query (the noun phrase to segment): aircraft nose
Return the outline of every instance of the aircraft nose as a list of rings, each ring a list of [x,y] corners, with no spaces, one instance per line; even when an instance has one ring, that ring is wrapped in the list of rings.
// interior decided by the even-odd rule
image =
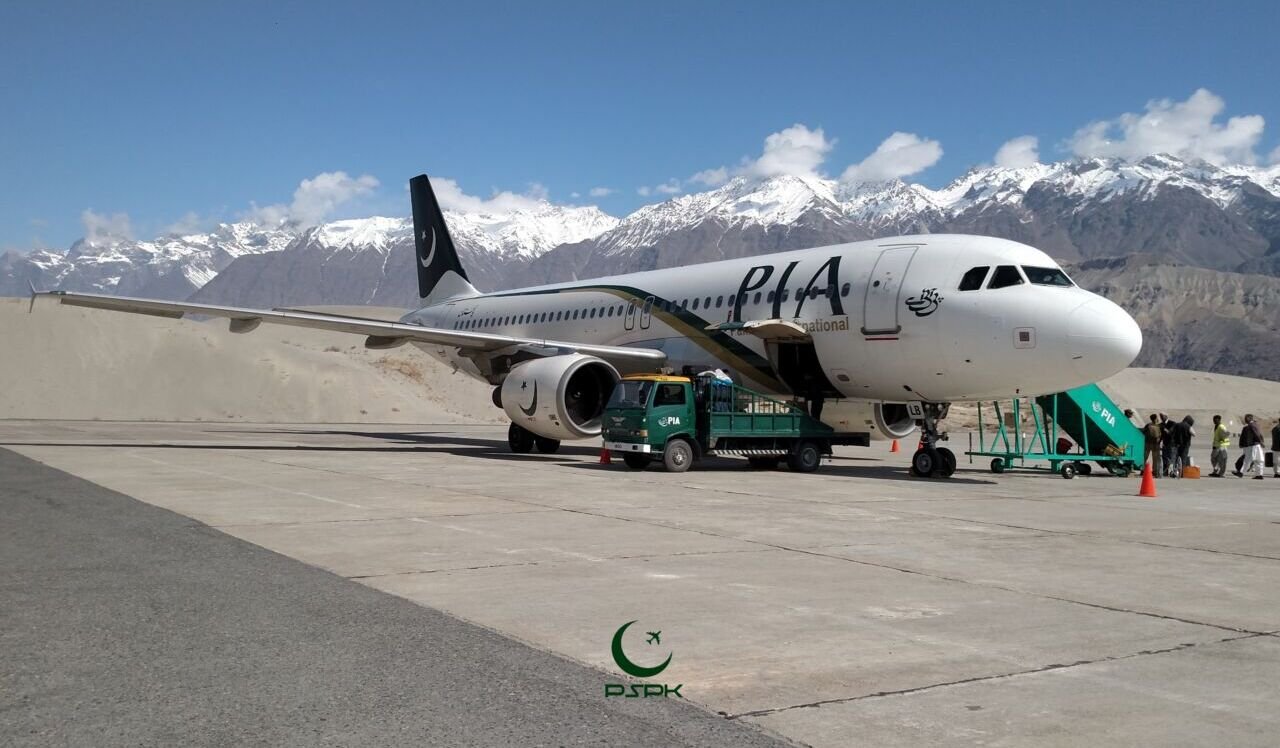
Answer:
[[[1141,330],[1131,316],[1120,307],[1107,299],[1095,297],[1070,312],[1068,328],[1068,346],[1072,368],[1091,382],[1099,381],[1127,368],[1139,354],[1143,340]]]

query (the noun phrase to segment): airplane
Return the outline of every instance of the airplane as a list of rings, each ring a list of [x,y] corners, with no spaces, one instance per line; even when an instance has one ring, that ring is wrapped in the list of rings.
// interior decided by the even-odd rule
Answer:
[[[646,643],[649,644],[659,644],[661,643],[660,639],[661,631],[652,632],[646,631],[646,636],[648,637]]]
[[[1048,394],[1099,381],[1128,367],[1142,347],[1142,331],[1126,312],[1109,300],[1078,287],[1048,254],[1025,244],[991,237],[944,234],[902,236],[487,293],[480,292],[468,280],[427,175],[410,179],[419,290],[423,305],[395,322],[287,309],[264,310],[59,291],[36,293],[70,305],[175,318],[191,315],[229,318],[231,332],[248,333],[264,322],[364,335],[366,348],[388,349],[409,343],[454,369],[493,385],[492,401],[509,416],[508,442],[512,452],[556,452],[562,440],[599,438],[602,414],[615,384],[626,374],[719,371],[761,392],[802,402],[837,431],[869,438],[901,439],[920,429],[922,442],[912,461],[914,475],[949,475],[937,442],[946,438],[939,425],[951,403]]]

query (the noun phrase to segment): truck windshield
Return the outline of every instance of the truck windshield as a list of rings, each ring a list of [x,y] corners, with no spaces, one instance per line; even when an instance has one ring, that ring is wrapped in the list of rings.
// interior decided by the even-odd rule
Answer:
[[[608,408],[645,408],[648,403],[649,395],[653,382],[645,380],[643,381],[621,381],[615,387],[607,405]]]

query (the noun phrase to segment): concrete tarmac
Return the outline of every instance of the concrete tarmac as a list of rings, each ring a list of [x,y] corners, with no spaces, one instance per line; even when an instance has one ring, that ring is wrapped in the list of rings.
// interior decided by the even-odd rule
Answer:
[[[740,461],[716,460],[682,475],[598,465],[594,449],[569,448],[559,455],[510,455],[502,431],[491,427],[270,426],[0,421],[0,445],[128,496],[187,516],[229,535],[592,668],[596,690],[584,686],[581,724],[594,725],[619,700],[605,701],[598,686],[620,672],[609,647],[619,625],[638,620],[621,641],[628,656],[646,666],[671,653],[671,665],[651,682],[681,684],[683,697],[721,715],[717,725],[755,725],[808,745],[1037,744],[1273,745],[1279,733],[1280,632],[1280,480],[1160,480],[1157,500],[1137,498],[1137,478],[1089,477],[1069,481],[1044,473],[989,474],[984,460],[946,481],[915,481],[904,472],[908,454],[890,455],[884,445],[842,451],[816,475],[747,471]],[[632,700],[627,715],[670,708],[668,699]],[[346,661],[329,670],[360,682],[373,673]],[[706,732],[687,741],[734,744],[737,738]],[[363,650],[367,656],[393,645],[381,638]],[[661,644],[647,644],[643,632],[661,629]],[[492,704],[495,719],[521,705]],[[139,668],[149,667],[145,649],[134,658]]]

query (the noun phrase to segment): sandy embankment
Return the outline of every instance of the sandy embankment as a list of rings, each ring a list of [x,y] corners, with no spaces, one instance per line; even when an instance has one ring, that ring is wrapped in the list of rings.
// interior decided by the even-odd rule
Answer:
[[[30,314],[27,299],[0,299],[0,418],[284,422],[449,423],[505,420],[490,402],[490,387],[450,370],[409,345],[386,351],[368,351],[359,336],[264,324],[249,334],[231,334],[225,320],[193,322],[62,306],[52,299],[39,299]],[[362,308],[357,312],[370,317],[397,318],[401,310]]]
[[[192,322],[61,306],[51,299],[41,299],[28,314],[28,299],[0,299],[0,418],[299,422],[406,423],[505,422],[505,416],[491,405],[489,386],[453,372],[409,345],[388,351],[366,351],[359,336],[267,325],[247,334],[230,334],[225,320]],[[1159,369],[1131,369],[1101,383],[1121,407],[1130,407],[1142,414],[1161,411],[1178,418],[1191,413],[1205,428],[1216,411],[1235,424],[1246,411],[1256,413],[1268,428],[1280,412],[1280,383],[1234,376]],[[398,318],[403,310],[360,307],[330,308],[333,312],[390,319]],[[974,406],[956,405],[947,426],[955,430],[973,426]]]

